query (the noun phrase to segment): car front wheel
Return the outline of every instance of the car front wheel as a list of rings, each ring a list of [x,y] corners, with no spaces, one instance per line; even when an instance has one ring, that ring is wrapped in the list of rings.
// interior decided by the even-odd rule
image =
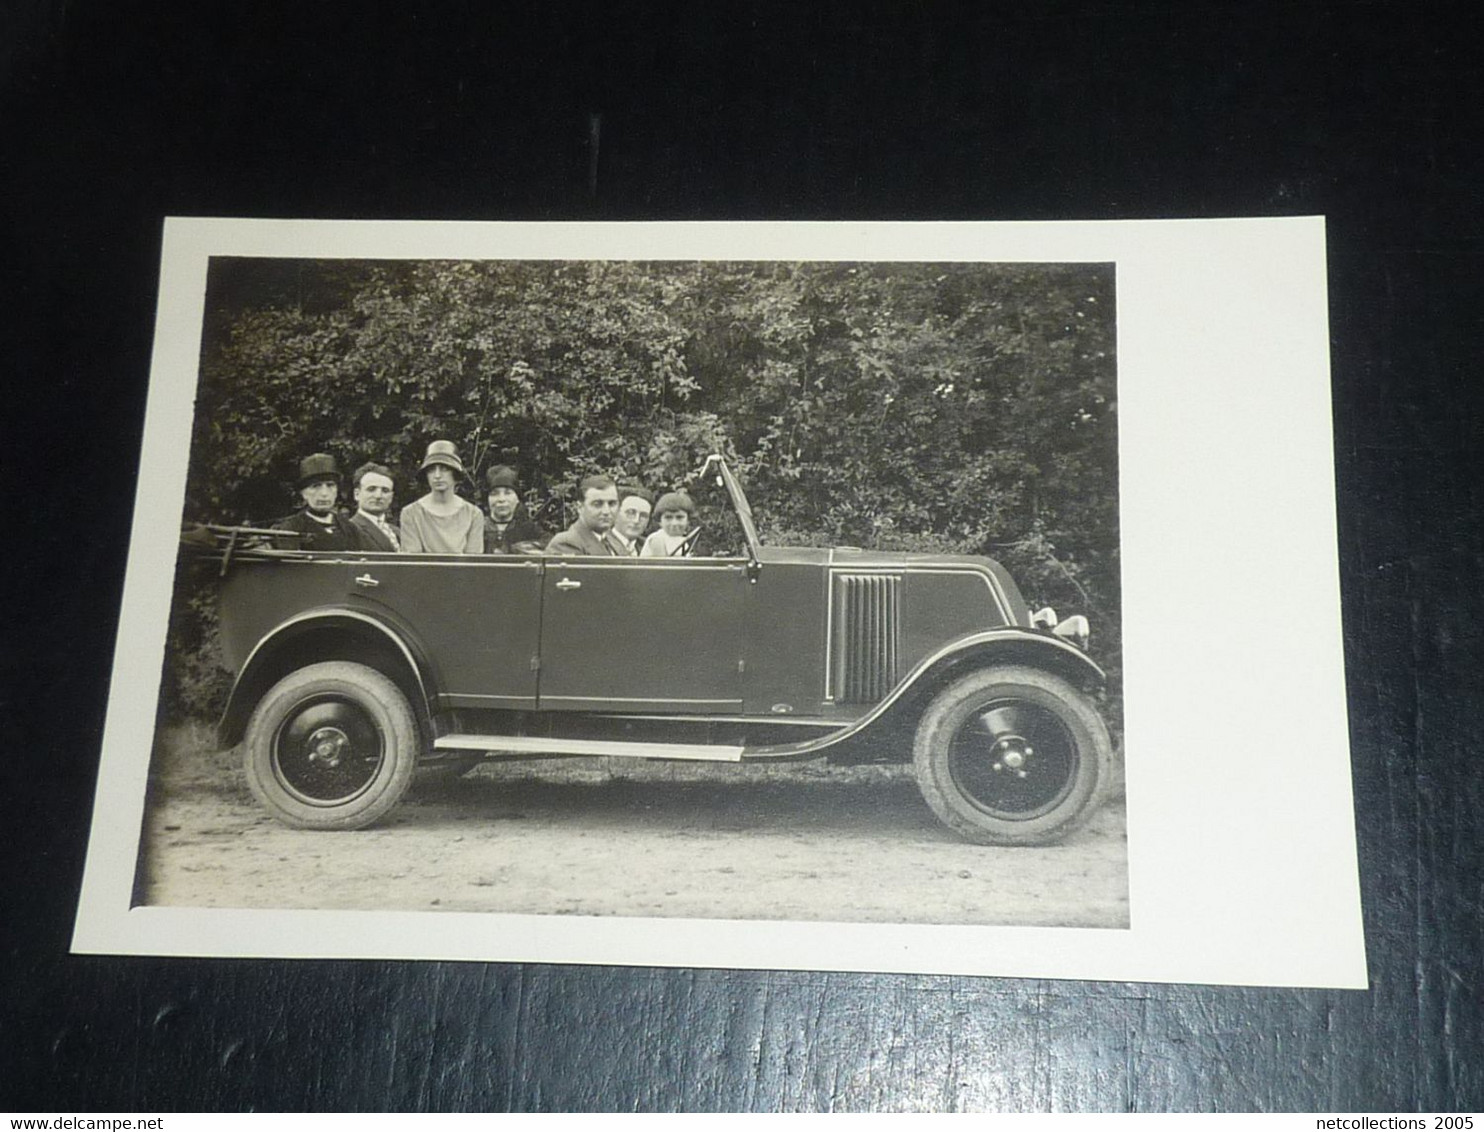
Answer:
[[[1056,842],[1092,817],[1114,777],[1112,744],[1102,718],[1087,697],[1062,678],[1027,666],[1003,666],[979,670],[950,683],[931,703],[919,726],[914,746],[914,772],[923,797],[941,821],[970,841],[996,845],[1038,845]]]
[[[412,781],[420,742],[419,730],[406,698],[391,680],[371,667],[347,662],[327,662],[306,666],[281,679],[260,701],[249,722],[244,742],[244,765],[249,786],[262,805],[277,819],[295,828],[327,830],[360,829],[378,820],[398,802]]]

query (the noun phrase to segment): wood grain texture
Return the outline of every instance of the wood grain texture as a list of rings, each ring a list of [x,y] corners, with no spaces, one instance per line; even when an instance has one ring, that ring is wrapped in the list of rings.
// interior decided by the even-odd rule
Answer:
[[[873,15],[852,6],[728,7],[704,16],[656,5],[598,15],[590,5],[341,25],[329,9],[204,11],[61,1],[11,7],[0,53],[0,192],[13,218],[5,256],[6,462],[12,506],[0,664],[0,784],[8,801],[0,1029],[0,1108],[55,1110],[333,1109],[646,1110],[1478,1110],[1484,1107],[1484,792],[1480,396],[1479,48],[1461,6],[1339,5],[1260,15],[1241,5],[982,6],[977,16]],[[447,964],[126,959],[67,955],[102,726],[148,371],[160,218],[163,214],[523,218],[1038,218],[1279,213],[1329,215],[1340,554],[1359,844],[1372,989],[1340,992],[885,976]],[[601,117],[601,156],[590,160],[593,115]]]

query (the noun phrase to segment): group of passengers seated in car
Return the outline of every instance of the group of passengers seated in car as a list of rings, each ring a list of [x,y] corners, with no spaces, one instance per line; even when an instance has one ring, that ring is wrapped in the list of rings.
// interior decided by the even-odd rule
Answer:
[[[324,551],[428,552],[462,554],[546,553],[631,557],[674,557],[695,554],[695,505],[684,492],[666,493],[655,506],[651,494],[638,486],[620,486],[609,476],[589,476],[579,483],[578,516],[571,526],[548,541],[519,498],[517,471],[506,465],[493,466],[486,475],[488,515],[455,493],[465,469],[452,442],[441,440],[430,443],[419,471],[428,492],[402,509],[396,524],[389,520],[395,485],[389,468],[375,463],[363,464],[351,476],[356,511],[348,517],[336,507],[341,477],[334,456],[318,452],[301,460],[298,484],[303,508],[273,525],[285,535],[274,542],[279,548]],[[661,527],[645,537],[652,513]]]

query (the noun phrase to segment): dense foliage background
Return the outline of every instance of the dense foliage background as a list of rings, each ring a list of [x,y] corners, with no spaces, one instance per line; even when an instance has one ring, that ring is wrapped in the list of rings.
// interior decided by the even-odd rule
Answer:
[[[1008,565],[1031,601],[1092,616],[1096,657],[1118,677],[1119,604],[1114,273],[1111,265],[540,261],[401,262],[219,259],[212,261],[185,518],[264,524],[293,510],[296,461],[310,451],[331,451],[346,471],[371,458],[397,471],[399,506],[423,492],[415,473],[428,440],[455,440],[473,477],[467,494],[482,506],[483,470],[497,462],[517,465],[532,510],[551,497],[568,498],[582,475],[601,470],[661,491],[687,482],[711,451],[726,453],[749,493],[764,541],[988,554]],[[214,661],[210,580],[183,572],[163,696],[169,713],[209,715],[223,691]],[[720,514],[703,493],[702,510],[714,522]]]

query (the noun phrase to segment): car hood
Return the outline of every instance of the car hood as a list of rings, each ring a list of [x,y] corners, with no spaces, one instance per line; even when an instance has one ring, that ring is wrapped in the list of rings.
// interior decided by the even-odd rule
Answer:
[[[996,561],[986,557],[941,553],[891,552],[846,547],[824,548],[802,547],[764,547],[761,556],[762,564],[812,565],[837,571],[866,570],[899,570],[908,574],[919,571],[932,572],[970,572],[986,575],[991,579],[991,587],[998,590],[1017,620],[1028,615],[1020,590],[1010,573]]]
[[[1003,567],[993,560],[985,557],[942,553],[901,552],[866,550],[850,547],[819,548],[813,547],[763,547],[761,555],[762,563],[818,564],[847,569],[854,567],[865,569],[931,567],[950,567],[988,570],[998,576],[1004,573]]]

